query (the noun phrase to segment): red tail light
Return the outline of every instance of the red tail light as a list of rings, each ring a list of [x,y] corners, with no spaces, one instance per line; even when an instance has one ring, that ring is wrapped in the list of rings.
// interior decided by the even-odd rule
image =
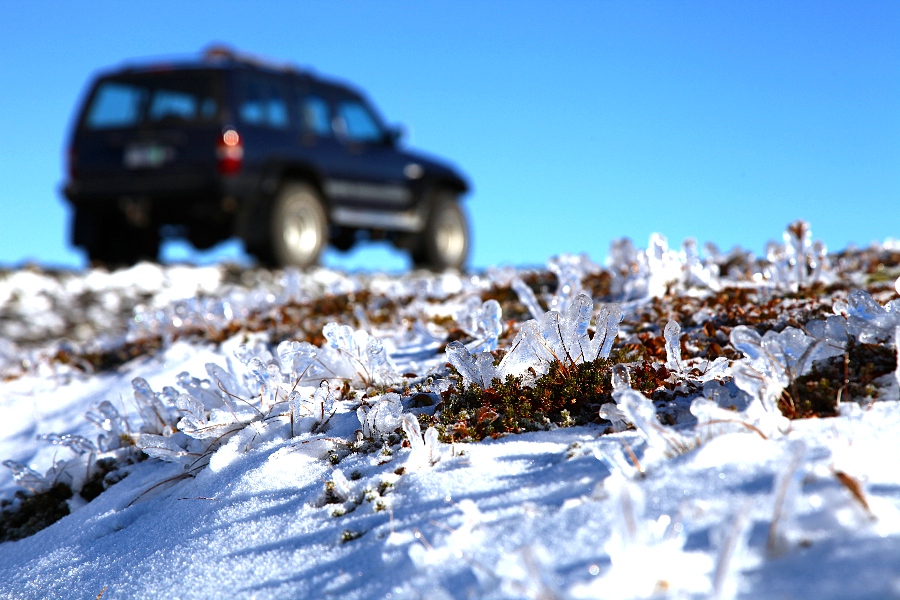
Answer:
[[[243,157],[243,141],[238,133],[235,129],[229,128],[224,130],[217,144],[218,171],[222,174],[229,175],[238,173],[241,169]]]

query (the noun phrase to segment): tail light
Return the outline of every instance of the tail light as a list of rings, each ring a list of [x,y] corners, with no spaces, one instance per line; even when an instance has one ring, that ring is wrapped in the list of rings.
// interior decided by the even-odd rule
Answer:
[[[243,157],[243,142],[240,136],[236,130],[232,128],[226,128],[217,143],[218,171],[222,174],[229,175],[238,173],[241,169]]]

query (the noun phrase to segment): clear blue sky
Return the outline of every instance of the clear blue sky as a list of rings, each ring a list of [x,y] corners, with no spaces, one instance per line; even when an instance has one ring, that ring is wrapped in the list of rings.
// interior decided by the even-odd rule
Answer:
[[[467,200],[474,227],[473,265],[538,264],[557,252],[584,252],[601,261],[614,237],[629,236],[641,247],[651,232],[660,231],[676,246],[688,235],[726,247],[736,244],[758,251],[796,217],[811,220],[813,234],[834,250],[900,234],[900,2],[492,2],[238,2],[97,1],[73,3],[12,0],[0,3],[0,266],[31,260],[48,265],[83,266],[84,258],[66,245],[68,214],[58,191],[63,171],[63,150],[74,108],[93,72],[131,58],[193,53],[215,41],[252,53],[299,64],[354,83],[366,90],[389,121],[407,125],[410,145],[451,159],[472,179],[474,191]],[[343,259],[329,253],[328,265],[402,268],[403,258],[377,247]],[[170,258],[190,257],[184,246],[165,249]],[[218,255],[239,256],[233,245]]]

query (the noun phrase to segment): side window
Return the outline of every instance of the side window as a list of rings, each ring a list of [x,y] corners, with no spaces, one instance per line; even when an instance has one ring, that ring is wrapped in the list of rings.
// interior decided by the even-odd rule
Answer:
[[[248,124],[283,129],[289,126],[289,118],[284,88],[275,81],[252,77],[245,80],[243,92],[239,108],[239,114],[241,121]]]
[[[108,82],[102,84],[95,94],[87,114],[86,123],[89,129],[100,129],[133,126],[139,122],[143,104],[147,95],[146,90],[140,87],[119,83]]]
[[[378,122],[365,105],[358,101],[346,101],[338,103],[336,125],[339,135],[351,142],[378,142],[384,138],[384,134]]]
[[[303,130],[321,137],[326,137],[330,136],[332,132],[330,110],[328,104],[324,99],[318,96],[311,95],[306,97],[301,100],[300,108],[301,120],[303,126]]]

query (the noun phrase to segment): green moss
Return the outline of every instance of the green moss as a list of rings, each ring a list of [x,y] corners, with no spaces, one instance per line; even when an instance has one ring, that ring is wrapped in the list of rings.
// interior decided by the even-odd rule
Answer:
[[[71,488],[67,485],[59,482],[46,491],[32,494],[21,491],[16,492],[16,503],[10,503],[0,511],[0,543],[8,541],[18,540],[30,536],[47,527],[70,513],[67,501],[73,494]]]
[[[611,368],[617,362],[613,359],[598,359],[592,362],[566,365],[556,361],[552,363],[548,372],[537,380],[532,388],[524,385],[520,377],[507,376],[504,381],[494,380],[492,387],[483,389],[475,384],[459,390],[453,388],[446,393],[435,423],[443,442],[475,441],[504,434],[543,429],[552,424],[567,426],[599,421],[598,412],[601,405],[612,401]],[[634,364],[629,368],[633,387],[644,393],[651,393],[662,385],[669,373],[661,366],[655,368],[648,362]]]
[[[877,399],[879,393],[874,381],[882,376],[895,372],[897,365],[896,353],[893,348],[880,344],[860,344],[851,339],[844,354],[814,363],[812,370],[789,386],[780,404],[783,413],[790,418],[828,417],[836,415],[838,397],[843,401],[857,400],[865,398]]]

